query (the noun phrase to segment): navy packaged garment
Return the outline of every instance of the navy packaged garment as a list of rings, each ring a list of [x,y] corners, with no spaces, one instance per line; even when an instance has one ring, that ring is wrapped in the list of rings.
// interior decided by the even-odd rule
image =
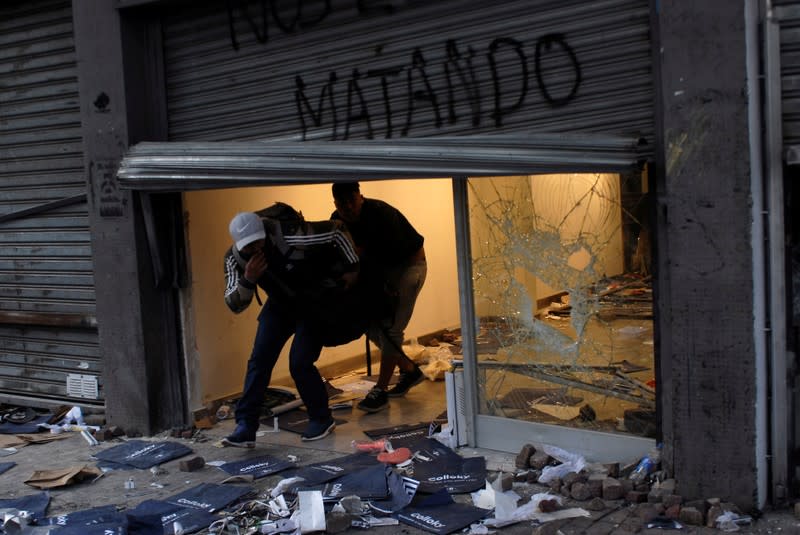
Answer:
[[[59,528],[52,532],[61,535],[129,535],[126,518],[122,514],[123,518],[120,522],[99,523],[90,525],[72,525]]]
[[[388,497],[389,493],[387,482],[387,468],[383,463],[352,472],[341,477],[323,484],[309,487],[303,486],[297,490],[321,490],[324,501],[337,501],[343,497],[352,495],[359,496],[362,500],[379,499],[384,499]]]
[[[125,465],[140,469],[146,469],[192,453],[192,449],[181,443],[168,441],[158,442],[153,442],[137,440],[133,440],[96,453],[92,456],[100,460],[121,465]]]
[[[251,475],[256,479],[264,477],[296,466],[292,461],[278,459],[268,455],[260,457],[225,463],[218,467],[230,475]]]
[[[188,534],[204,529],[221,517],[205,510],[177,505],[163,501],[155,500],[146,500],[127,513],[129,517],[129,535],[172,535],[175,531],[176,522],[180,525],[182,532]]]
[[[37,521],[45,517],[45,513],[50,501],[50,497],[49,492],[45,491],[37,494],[8,499],[0,499],[0,509],[15,509],[21,511],[26,511],[30,513],[31,517]]]
[[[490,514],[490,510],[479,508],[471,505],[454,503],[446,490],[442,489],[416,504],[408,507],[393,515],[402,523],[440,535],[446,535],[462,529]]]
[[[14,462],[3,462],[1,463],[0,464],[0,474],[4,473],[16,465],[16,463]]]
[[[38,433],[48,430],[38,424],[47,424],[53,415],[49,413],[44,415],[38,416],[29,422],[22,423],[4,422],[0,423],[0,434],[21,434]]]
[[[305,480],[301,483],[304,486],[312,486],[327,482],[343,476],[354,471],[371,466],[385,466],[378,462],[375,456],[359,452],[327,461],[316,463],[288,472],[284,477],[300,477]]]
[[[112,523],[120,520],[125,521],[125,515],[117,511],[116,505],[106,505],[73,512],[48,518],[41,522],[41,524],[64,526],[80,526],[92,524],[107,523]]]
[[[225,485],[209,483],[202,483],[192,488],[163,500],[169,503],[180,506],[203,510],[210,512],[215,512],[238,500],[252,491],[252,487],[233,485]]]
[[[443,488],[453,494],[473,492],[484,487],[486,479],[486,472],[485,457],[463,458],[448,447],[433,439],[423,438],[415,441],[411,448],[415,453],[413,477],[420,482],[419,491],[427,493]]]
[[[389,489],[389,495],[387,499],[383,500],[374,500],[370,501],[370,506],[377,511],[387,514],[399,511],[409,505],[412,501],[419,485],[418,481],[408,477],[402,476],[393,470],[387,471],[387,485]]]

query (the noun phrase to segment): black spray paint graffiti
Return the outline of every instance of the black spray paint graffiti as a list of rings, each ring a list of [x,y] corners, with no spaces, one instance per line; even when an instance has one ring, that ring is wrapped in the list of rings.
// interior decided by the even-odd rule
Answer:
[[[238,51],[240,47],[235,24],[237,18],[243,19],[258,41],[263,44],[269,41],[269,32],[270,20],[283,33],[292,33],[299,30],[313,27],[325,20],[332,12],[331,0],[293,0],[280,2],[283,8],[279,9],[278,0],[258,0],[258,6],[254,8],[252,0],[226,0],[226,5],[231,43],[233,49]],[[396,8],[390,1],[378,0],[355,0],[355,5],[360,16],[376,14],[392,14]]]
[[[429,65],[419,47],[412,51],[410,64],[366,71],[364,75],[359,69],[353,69],[346,85],[346,103],[343,139],[348,139],[353,125],[362,122],[366,137],[371,139],[375,136],[374,119],[370,113],[371,104],[366,97],[361,84],[372,84],[375,79],[379,80],[382,100],[384,136],[388,139],[394,136],[392,100],[390,96],[390,83],[405,73],[405,97],[406,105],[405,122],[400,132],[400,136],[407,136],[412,128],[415,117],[431,118],[434,128],[441,129],[444,123],[441,110],[440,93],[446,96],[446,117],[448,125],[459,122],[456,105],[459,101],[458,92],[469,107],[471,126],[480,126],[482,115],[480,86],[475,67],[477,55],[471,46],[463,55],[453,39],[445,43],[446,58],[441,65]],[[523,42],[509,38],[497,38],[488,46],[487,57],[493,92],[493,107],[490,115],[496,127],[502,127],[504,118],[521,109],[529,95],[529,62]],[[561,107],[570,103],[576,96],[582,80],[580,65],[577,56],[563,34],[551,33],[536,40],[533,67],[540,96],[552,107]],[[324,128],[331,132],[331,140],[339,139],[339,116],[341,112],[337,107],[337,73],[332,71],[321,89],[315,107],[307,94],[308,87],[302,76],[296,76],[295,100],[304,140],[310,128]],[[554,95],[548,84],[543,63],[548,54],[550,60],[556,59],[563,69],[571,74],[571,87],[566,94]],[[518,66],[513,79],[519,80],[520,86],[513,100],[509,102],[503,87],[508,73],[504,76],[498,66],[498,57],[500,53],[513,56]],[[435,88],[431,80],[434,74],[440,75],[444,88]]]

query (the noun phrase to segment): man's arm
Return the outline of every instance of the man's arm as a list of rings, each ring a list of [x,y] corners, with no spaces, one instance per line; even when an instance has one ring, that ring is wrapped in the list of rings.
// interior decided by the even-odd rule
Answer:
[[[231,249],[229,249],[225,256],[224,262],[225,284],[225,292],[224,296],[225,302],[231,311],[238,314],[245,310],[250,305],[255,291],[256,285],[247,280],[244,276],[244,272],[237,261]]]

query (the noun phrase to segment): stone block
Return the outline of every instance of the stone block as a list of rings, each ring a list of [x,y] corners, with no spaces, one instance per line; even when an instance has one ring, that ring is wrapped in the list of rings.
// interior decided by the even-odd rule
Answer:
[[[531,455],[529,459],[529,465],[533,468],[540,470],[547,466],[551,462],[551,457],[546,453],[542,451],[537,451]]]
[[[531,444],[525,444],[522,448],[516,458],[515,464],[517,468],[525,469],[529,467],[529,460],[536,451],[535,447]]]
[[[621,483],[623,486],[623,488],[626,493],[634,490],[634,483],[632,480],[625,478],[618,478],[618,479]]]
[[[635,491],[631,491],[625,494],[625,500],[628,502],[637,504],[646,502],[647,498],[647,494],[643,492]]]
[[[608,476],[614,478],[619,477],[620,473],[620,467],[619,463],[609,463],[604,465],[605,469],[606,468]]]
[[[558,493],[559,493],[562,487],[563,483],[561,479],[559,478],[554,478],[548,483],[549,487],[553,492]]]
[[[502,473],[495,479],[494,484],[495,488],[503,492],[511,490],[513,485],[514,478],[513,474],[507,473]]]
[[[668,518],[676,520],[680,518],[681,505],[675,504],[667,508],[664,515]]]
[[[574,472],[569,472],[562,477],[563,484],[568,487],[571,487],[572,484],[578,481],[585,481],[582,476]]]
[[[603,482],[607,477],[603,474],[591,474],[587,481],[592,497],[601,497],[603,494]]]
[[[595,497],[586,505],[586,509],[593,511],[601,511],[605,510],[606,506],[605,501],[601,498]]]
[[[636,506],[635,515],[645,523],[651,520],[657,516],[659,516],[659,511],[654,504],[646,503],[640,503]]]
[[[180,471],[187,472],[193,472],[202,469],[205,465],[204,457],[196,456],[187,460],[180,460],[179,467]]]
[[[709,504],[710,506],[706,515],[706,526],[710,528],[716,527],[716,522],[717,518],[723,514],[724,512],[719,504],[715,505]]]
[[[708,506],[705,500],[699,499],[701,500],[693,500],[684,504],[684,508],[685,507],[693,508],[699,511],[704,515],[706,514]]]
[[[624,487],[619,480],[611,477],[608,477],[603,480],[602,487],[602,496],[604,500],[608,500],[610,501],[622,499],[625,495]]]
[[[590,485],[580,481],[576,481],[570,488],[570,494],[573,499],[580,501],[586,501],[592,497],[592,491]]]
[[[670,494],[663,497],[662,502],[665,508],[669,508],[675,505],[682,505],[683,500],[682,496],[674,494]]]
[[[679,519],[682,522],[689,525],[699,526],[703,526],[704,522],[704,516],[702,511],[695,507],[691,506],[687,506],[681,508]]]

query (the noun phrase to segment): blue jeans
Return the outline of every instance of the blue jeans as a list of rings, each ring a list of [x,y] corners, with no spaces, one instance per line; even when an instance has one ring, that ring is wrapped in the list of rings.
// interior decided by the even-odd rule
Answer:
[[[257,331],[245,378],[243,393],[236,407],[236,422],[254,430],[258,428],[266,391],[271,379],[271,374],[283,348],[290,337],[294,335],[289,354],[290,374],[312,420],[327,420],[331,415],[328,405],[328,399],[326,387],[315,365],[321,353],[322,344],[308,322],[296,316],[290,308],[268,299],[259,314]]]

